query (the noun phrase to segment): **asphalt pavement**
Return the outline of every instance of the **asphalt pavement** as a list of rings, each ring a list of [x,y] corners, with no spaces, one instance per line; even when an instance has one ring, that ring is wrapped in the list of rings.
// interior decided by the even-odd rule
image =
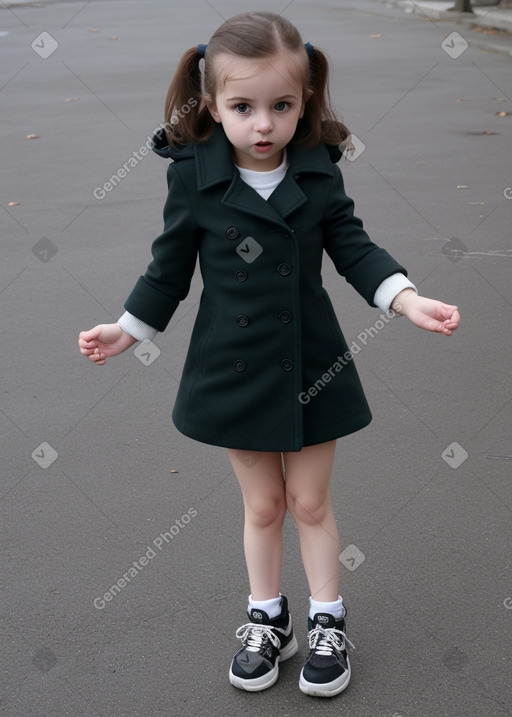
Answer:
[[[299,692],[298,677],[306,655],[308,591],[293,523],[286,518],[283,592],[288,596],[300,645],[299,653],[283,665],[278,684],[255,695],[233,689],[227,677],[230,660],[239,645],[234,630],[246,620],[247,581],[242,548],[242,500],[224,450],[192,442],[175,431],[170,416],[200,295],[199,274],[164,334],[98,368],[78,354],[78,331],[119,318],[125,298],[150,258],[149,247],[162,225],[166,162],[147,151],[148,136],[161,123],[165,93],[182,51],[208,39],[224,18],[256,6],[244,0],[99,1],[0,6],[1,263],[0,270],[2,389],[0,404],[2,581],[1,714],[7,717],[249,716],[346,715],[352,717],[499,717],[512,714],[511,448],[512,214],[512,43],[510,33],[490,33],[476,23],[412,13],[392,2],[293,2],[265,8],[283,12],[311,43],[327,50],[332,62],[332,98],[357,139],[357,153],[341,163],[348,190],[373,239],[404,264],[423,294],[459,305],[463,321],[451,338],[421,332],[403,318],[385,322],[325,262],[324,279],[348,341],[358,344],[356,362],[375,418],[369,428],[339,441],[333,475],[333,499],[341,536],[341,590],[348,608],[348,635],[355,644],[352,681],[345,693],[331,699],[310,698]]]

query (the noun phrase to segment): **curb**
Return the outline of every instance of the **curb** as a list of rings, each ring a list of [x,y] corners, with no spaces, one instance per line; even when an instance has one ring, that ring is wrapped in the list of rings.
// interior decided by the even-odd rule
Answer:
[[[492,6],[488,7],[482,6],[473,8],[473,13],[460,13],[449,9],[454,6],[452,2],[434,2],[407,0],[398,0],[397,5],[402,8],[405,12],[440,20],[452,20],[457,22],[470,23],[474,23],[484,27],[495,28],[508,32],[512,32],[512,10],[495,9],[499,6]]]
[[[473,7],[473,13],[462,13],[451,10],[454,6],[454,2],[430,2],[426,0],[395,0],[391,2],[387,1],[387,5],[392,4],[401,9],[407,14],[418,16],[426,20],[445,22],[452,22],[462,25],[474,33],[483,32],[482,37],[472,37],[471,42],[473,46],[486,51],[503,53],[512,57],[512,8],[498,10],[496,6],[487,6]],[[501,35],[503,40],[496,39],[497,35]]]

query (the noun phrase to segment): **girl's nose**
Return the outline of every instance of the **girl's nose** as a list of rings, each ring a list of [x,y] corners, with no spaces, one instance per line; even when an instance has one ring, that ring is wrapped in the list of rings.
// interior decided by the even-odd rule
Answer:
[[[264,133],[268,133],[272,128],[272,122],[269,115],[265,113],[261,113],[263,114],[258,114],[255,120],[255,130]]]

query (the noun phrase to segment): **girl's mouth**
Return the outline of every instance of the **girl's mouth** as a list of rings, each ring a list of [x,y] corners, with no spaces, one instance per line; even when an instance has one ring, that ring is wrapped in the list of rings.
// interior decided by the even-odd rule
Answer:
[[[274,143],[266,141],[262,141],[255,144],[256,151],[263,153],[268,151],[272,148],[273,144]]]

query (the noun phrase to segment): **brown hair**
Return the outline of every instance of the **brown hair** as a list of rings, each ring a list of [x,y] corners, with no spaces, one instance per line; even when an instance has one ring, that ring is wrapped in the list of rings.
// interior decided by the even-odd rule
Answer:
[[[317,48],[307,53],[300,35],[294,25],[280,15],[267,12],[242,13],[226,21],[212,36],[204,54],[204,76],[199,65],[203,56],[196,46],[187,50],[182,57],[168,91],[165,104],[165,122],[167,138],[171,147],[178,147],[190,142],[201,142],[207,140],[212,133],[215,122],[205,103],[205,97],[215,98],[217,78],[213,69],[214,58],[221,53],[252,58],[269,57],[284,50],[303,57],[303,91],[306,102],[304,114],[298,123],[296,132],[292,141],[312,147],[320,143],[339,145],[349,137],[349,130],[337,118],[331,105],[328,82],[329,67],[327,59],[323,52]]]

